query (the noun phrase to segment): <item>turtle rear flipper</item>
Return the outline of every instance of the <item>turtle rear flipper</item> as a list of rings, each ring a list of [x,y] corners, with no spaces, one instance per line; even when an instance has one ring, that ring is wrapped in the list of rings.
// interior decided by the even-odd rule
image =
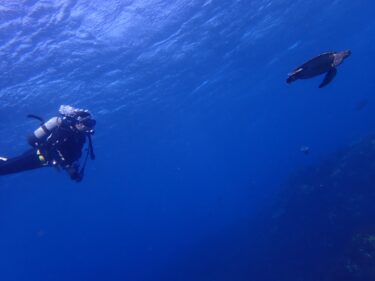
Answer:
[[[326,74],[322,82],[319,86],[319,88],[322,88],[330,83],[336,75],[337,73],[337,69],[333,67],[326,73]]]
[[[298,79],[298,74],[304,69],[300,67],[301,68],[298,68],[292,72],[287,75],[289,76],[286,81],[289,84],[293,82]]]
[[[295,81],[296,79],[297,78],[293,75],[292,75],[288,77],[286,81],[288,84],[289,84]]]

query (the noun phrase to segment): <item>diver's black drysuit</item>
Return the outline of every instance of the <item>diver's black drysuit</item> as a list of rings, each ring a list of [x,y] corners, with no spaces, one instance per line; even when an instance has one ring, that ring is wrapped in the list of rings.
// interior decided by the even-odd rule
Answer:
[[[79,169],[79,165],[78,161],[81,157],[86,138],[86,134],[77,130],[69,123],[62,122],[61,125],[50,131],[48,137],[43,141],[36,139],[34,135],[29,135],[28,142],[33,148],[27,151],[21,155],[13,158],[0,160],[0,175],[5,175],[48,166],[52,166],[66,170],[70,176],[72,180],[81,181],[83,176],[83,171]]]

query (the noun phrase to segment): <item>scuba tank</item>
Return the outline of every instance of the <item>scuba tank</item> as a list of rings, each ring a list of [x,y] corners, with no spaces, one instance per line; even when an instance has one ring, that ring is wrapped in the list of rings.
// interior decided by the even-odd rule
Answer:
[[[28,115],[28,117],[34,118],[40,120],[41,122],[41,126],[36,129],[28,138],[28,143],[34,147],[40,146],[41,144],[47,140],[47,138],[55,128],[59,127],[62,123],[62,118],[60,117],[53,117],[46,122],[43,122],[43,119],[39,117],[32,115]]]

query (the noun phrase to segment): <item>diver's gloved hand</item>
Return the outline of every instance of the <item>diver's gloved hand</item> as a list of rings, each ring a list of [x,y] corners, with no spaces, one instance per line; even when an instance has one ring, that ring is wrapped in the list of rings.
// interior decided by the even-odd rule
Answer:
[[[79,166],[78,164],[74,164],[70,166],[67,169],[68,174],[69,174],[71,179],[77,181],[75,182],[79,182],[83,179],[83,175],[79,170]]]

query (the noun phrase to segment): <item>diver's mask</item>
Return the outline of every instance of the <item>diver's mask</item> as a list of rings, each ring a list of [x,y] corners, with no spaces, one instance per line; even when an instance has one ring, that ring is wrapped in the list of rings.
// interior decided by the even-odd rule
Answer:
[[[77,122],[75,125],[76,129],[83,132],[91,134],[94,134],[95,124],[96,126],[96,120],[91,118],[91,115],[86,116],[88,117],[82,117],[84,118],[78,117],[76,118]]]
[[[61,105],[59,111],[64,117],[68,122],[71,122],[71,126],[75,127],[78,131],[90,134],[94,134],[94,129],[96,124],[96,120],[92,118],[92,117],[91,113],[87,110],[81,109],[77,109],[71,106],[67,105]]]

